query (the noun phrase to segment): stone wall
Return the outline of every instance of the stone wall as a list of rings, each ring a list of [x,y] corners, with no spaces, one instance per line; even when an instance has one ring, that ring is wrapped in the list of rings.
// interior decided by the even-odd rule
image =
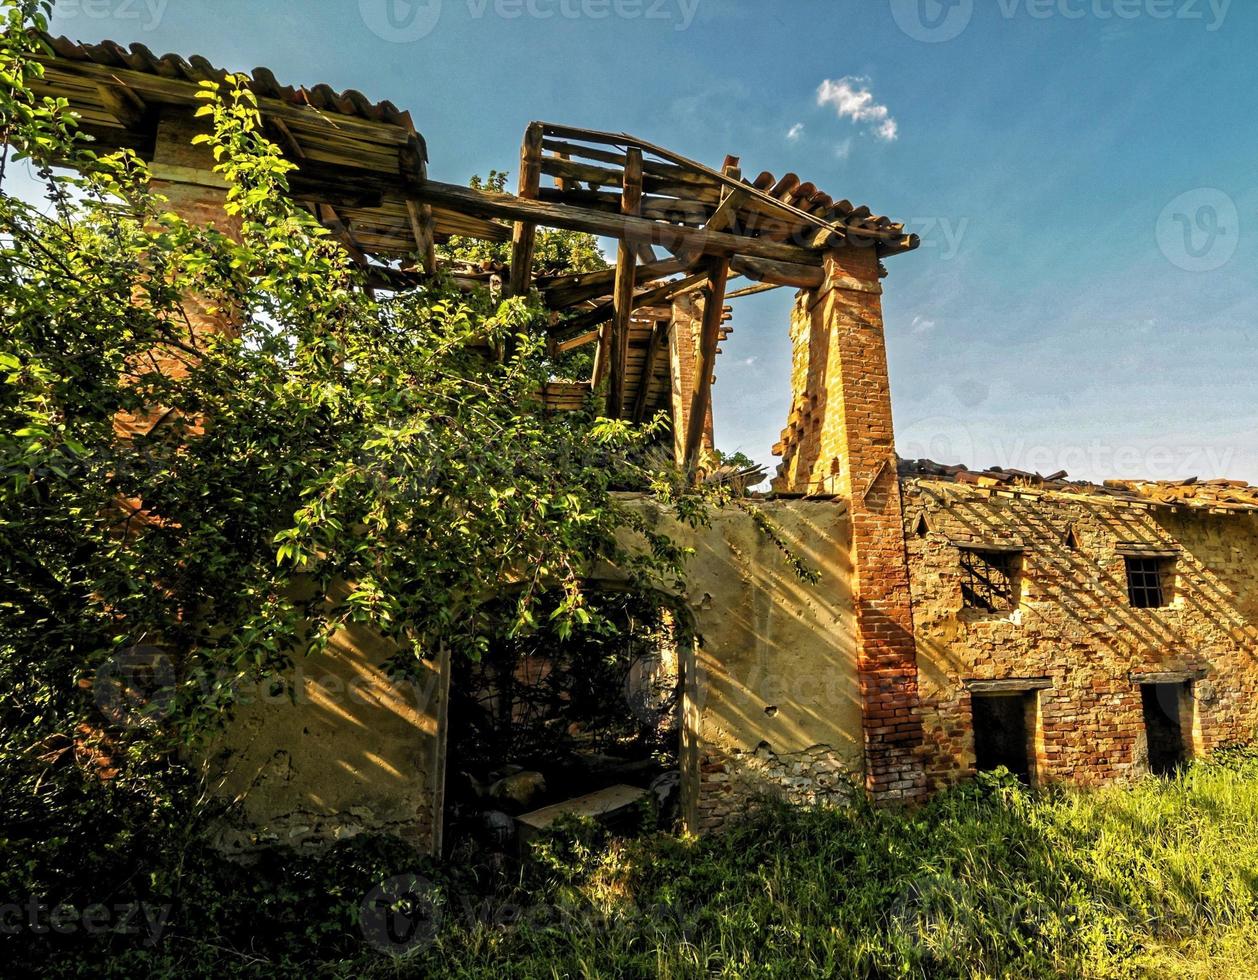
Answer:
[[[1258,723],[1258,579],[1258,521],[1254,516],[1119,504],[1098,495],[988,489],[927,479],[903,480],[907,545],[912,582],[927,774],[935,790],[971,773],[975,763],[969,681],[1043,677],[1050,686],[1030,694],[1036,704],[1032,766],[1037,782],[1066,781],[1089,784],[1118,780],[1148,771],[1141,684],[1157,677],[1193,678],[1189,708],[1191,749],[1198,754],[1253,737]],[[1015,610],[993,614],[963,607],[959,544],[971,542],[1023,547]],[[1123,547],[1138,544],[1151,550],[1177,553],[1169,608],[1133,609],[1128,598]]]

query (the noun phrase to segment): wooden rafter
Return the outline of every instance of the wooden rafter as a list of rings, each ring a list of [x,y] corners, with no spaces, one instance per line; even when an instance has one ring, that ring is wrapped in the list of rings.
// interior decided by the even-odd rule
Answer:
[[[712,384],[721,325],[724,317],[724,296],[729,273],[729,262],[725,259],[713,259],[705,291],[698,357],[695,365],[694,386],[684,456],[688,469],[695,470],[698,465],[706,419],[711,406]]]

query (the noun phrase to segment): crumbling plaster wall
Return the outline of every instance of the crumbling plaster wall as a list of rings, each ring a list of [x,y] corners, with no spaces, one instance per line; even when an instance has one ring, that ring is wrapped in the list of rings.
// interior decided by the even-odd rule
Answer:
[[[685,692],[682,755],[684,819],[688,830],[707,832],[744,813],[755,798],[773,794],[798,803],[842,802],[863,779],[863,738],[850,563],[850,525],[845,504],[834,500],[782,499],[755,503],[792,551],[820,576],[814,584],[800,579],[781,550],[744,510],[730,506],[714,514],[709,528],[680,528],[657,508],[656,518],[694,551],[686,570],[686,594],[698,640],[693,650],[684,651]]]
[[[1258,523],[1253,516],[1118,506],[1101,498],[999,491],[924,479],[904,480],[906,538],[912,582],[927,773],[935,790],[973,771],[974,749],[967,680],[1048,677],[1053,687],[1040,691],[1035,766],[1038,779],[1094,784],[1143,773],[1147,765],[1139,676],[1161,672],[1203,674],[1193,688],[1192,748],[1199,753],[1253,737],[1258,726],[1258,612]],[[957,541],[1001,541],[1025,546],[1019,607],[1012,613],[991,614],[963,608]],[[1125,566],[1117,546],[1137,542],[1179,550],[1172,606],[1161,609],[1133,609],[1128,601]],[[924,513],[930,526],[923,537],[916,533]],[[1072,526],[1078,546],[1072,549],[1065,540]]]
[[[365,832],[388,833],[412,843],[419,851],[438,852],[445,762],[444,730],[449,665],[440,660],[424,665],[414,681],[392,681],[381,667],[395,648],[365,627],[355,626],[339,632],[324,653],[294,656],[294,669],[281,678],[242,690],[242,703],[208,757],[211,786],[218,796],[239,801],[239,808],[220,828],[220,847],[230,854],[276,844],[296,848],[315,848]]]
[[[687,565],[685,600],[698,641],[682,652],[686,682],[682,747],[683,803],[687,828],[706,832],[743,813],[754,799],[771,793],[804,804],[846,800],[862,778],[862,724],[855,649],[849,549],[850,530],[845,505],[835,500],[775,500],[756,503],[792,552],[820,576],[814,584],[799,579],[785,555],[748,512],[735,506],[716,510],[708,527],[682,527],[666,508],[643,496],[625,497],[694,552]],[[295,668],[277,688],[251,689],[209,759],[216,792],[240,801],[239,820],[223,828],[222,847],[239,853],[268,844],[313,848],[365,831],[392,833],[430,852],[439,849],[448,668],[434,663],[416,683],[391,683],[381,668],[392,647],[361,627],[340,633],[325,654],[295,657]],[[593,570],[594,580],[615,579],[613,571]]]

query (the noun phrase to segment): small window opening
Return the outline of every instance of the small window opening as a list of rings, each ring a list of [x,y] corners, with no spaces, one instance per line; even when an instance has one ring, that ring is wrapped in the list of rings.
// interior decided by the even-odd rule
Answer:
[[[1069,550],[1079,550],[1081,546],[1076,528],[1074,524],[1070,524],[1067,528],[1064,538],[1065,547]]]
[[[1012,611],[1016,605],[1014,597],[1015,581],[1020,555],[1015,552],[1000,552],[962,549],[961,556],[963,601],[966,607],[994,613]]]
[[[1186,704],[1190,703],[1191,683],[1141,685],[1143,711],[1150,771],[1159,776],[1173,775],[1187,762],[1191,755],[1186,739],[1186,730],[1191,726],[1185,724]]]
[[[1168,607],[1169,582],[1173,564],[1166,559],[1142,557],[1125,557],[1130,605],[1134,608],[1145,609]]]
[[[926,538],[932,529],[924,511],[918,518],[915,527],[914,533],[920,538]]]
[[[979,772],[993,771],[1003,766],[1029,786],[1031,781],[1036,709],[1036,692],[972,696],[972,712],[976,767]]]

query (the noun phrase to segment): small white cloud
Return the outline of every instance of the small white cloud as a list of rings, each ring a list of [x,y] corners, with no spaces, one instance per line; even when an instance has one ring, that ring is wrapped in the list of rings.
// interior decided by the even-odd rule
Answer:
[[[869,78],[849,76],[836,80],[824,80],[818,90],[817,101],[819,106],[832,105],[840,118],[847,118],[856,123],[870,123],[870,132],[877,138],[889,142],[898,138],[898,125],[887,106],[877,102],[869,86]]]
[[[752,356],[744,359],[741,363],[745,366],[752,366],[757,362],[758,358],[756,356]]]
[[[803,136],[805,129],[805,125],[801,122],[791,126],[786,135],[786,139],[790,142],[798,142]]]
[[[853,146],[853,142],[850,138],[843,141],[835,146],[835,156],[840,160],[847,160],[851,153]]]
[[[935,329],[937,322],[918,315],[913,318],[911,325],[911,330],[914,335],[922,335],[930,332]]]

